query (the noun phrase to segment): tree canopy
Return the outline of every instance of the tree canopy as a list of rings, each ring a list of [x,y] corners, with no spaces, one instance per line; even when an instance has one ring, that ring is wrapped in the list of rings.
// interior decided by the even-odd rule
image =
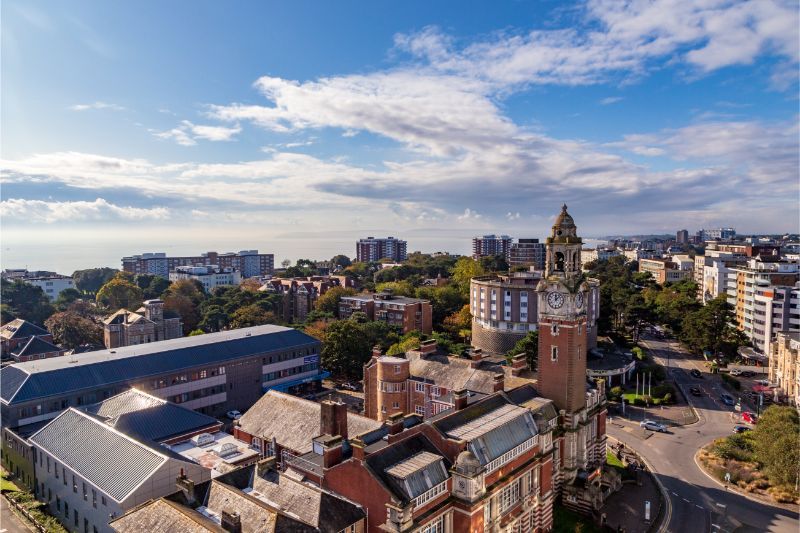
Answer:
[[[0,282],[0,299],[3,309],[3,321],[5,322],[14,318],[24,319],[41,326],[45,321],[55,310],[49,299],[41,288],[19,280],[10,281],[3,278]]]
[[[76,288],[81,291],[93,294],[99,291],[102,286],[113,278],[119,271],[117,269],[106,267],[94,268],[74,271],[72,277]]]
[[[144,297],[144,293],[138,286],[128,279],[124,272],[118,272],[113,278],[102,286],[96,295],[96,300],[98,304],[108,308],[112,312],[123,308],[131,310],[135,310],[142,304]]]
[[[103,329],[96,321],[86,317],[74,311],[62,311],[54,314],[45,321],[45,325],[47,329],[53,336],[54,342],[64,348],[73,349],[84,344],[88,344],[103,345]]]

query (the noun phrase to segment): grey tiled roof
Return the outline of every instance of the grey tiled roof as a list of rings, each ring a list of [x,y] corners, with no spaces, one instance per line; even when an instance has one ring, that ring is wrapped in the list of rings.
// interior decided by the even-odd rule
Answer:
[[[116,500],[121,501],[168,460],[166,456],[157,453],[152,449],[125,436],[86,414],[71,408],[62,413],[38,432],[29,438],[33,443],[48,452],[69,468],[75,471]]]
[[[54,352],[59,352],[63,350],[55,345],[37,336],[34,336],[29,339],[25,345],[12,352],[12,355],[19,357],[33,356],[35,355]]]
[[[449,476],[443,462],[443,456],[426,451],[422,451],[386,469],[386,473],[393,479],[396,490],[401,491],[408,500],[413,499],[445,481]]]
[[[165,499],[159,499],[150,501],[133,509],[127,513],[108,524],[118,533],[140,533],[144,531],[151,533],[204,533],[208,532],[219,533],[226,532],[219,525],[190,508],[185,507]]]
[[[442,355],[429,355],[423,358],[417,354],[411,353],[410,372],[411,376],[451,390],[465,389],[490,395],[493,391],[495,374],[499,374],[503,371],[499,366],[483,364],[477,369],[472,369],[470,360]]]
[[[86,353],[76,357],[60,357],[15,364],[0,369],[0,397],[4,403],[15,403],[118,383],[122,383],[202,365],[222,363],[235,359],[272,351],[303,346],[318,345],[319,341],[304,333],[290,328],[270,325],[234,330]]]
[[[131,389],[100,402],[81,409],[86,412],[102,419],[105,423],[126,434],[141,439],[158,442],[171,438],[215,426],[219,424],[217,419],[150,395],[135,389]]]
[[[321,407],[319,403],[307,400],[276,391],[270,390],[257,401],[239,420],[239,426],[243,432],[268,440],[274,437],[281,446],[302,454],[311,451],[313,438],[321,435],[321,422],[320,417]],[[348,437],[354,437],[359,434],[381,427],[380,422],[353,413],[347,412]]]
[[[22,338],[32,336],[50,335],[48,331],[34,324],[23,319],[15,319],[3,325],[0,329],[0,337],[4,339]]]

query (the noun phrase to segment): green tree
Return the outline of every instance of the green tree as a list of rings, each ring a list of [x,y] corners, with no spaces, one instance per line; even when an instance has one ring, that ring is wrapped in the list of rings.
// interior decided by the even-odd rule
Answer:
[[[482,256],[479,261],[482,268],[487,272],[506,272],[510,269],[506,259],[503,255],[493,255],[491,256]]]
[[[10,281],[3,279],[0,283],[0,299],[3,303],[6,318],[11,317],[24,319],[39,325],[43,325],[45,321],[55,310],[49,299],[41,288],[18,280]]]
[[[696,353],[701,353],[706,349],[715,354],[719,352],[734,354],[737,348],[746,341],[741,331],[734,327],[735,319],[731,306],[727,302],[725,295],[721,295],[700,308],[685,315],[682,324],[680,337],[683,342]]]
[[[101,268],[96,268],[74,271],[72,277],[75,285],[78,290],[89,293],[94,294],[105,284],[113,278],[120,270],[112,268],[105,267]]]
[[[144,299],[154,299],[159,298],[162,293],[170,286],[170,281],[162,277],[151,274],[138,274],[134,276],[133,282],[142,290]]]
[[[470,281],[474,277],[485,274],[485,270],[479,262],[469,257],[461,257],[456,262],[453,268],[452,279],[459,291],[464,294],[468,294]]]
[[[357,379],[361,377],[364,365],[371,357],[371,345],[362,327],[356,322],[352,320],[340,320],[328,325],[325,332],[325,342],[322,349],[321,358],[322,367],[336,375],[341,375]]]
[[[335,316],[338,316],[338,312],[339,300],[344,296],[351,296],[357,294],[354,289],[347,287],[332,287],[318,298],[315,304],[315,309],[324,312],[331,313]]]
[[[256,304],[252,304],[239,309],[231,315],[231,320],[230,324],[231,328],[235,329],[255,326],[267,324],[277,324],[278,320],[274,313],[265,310]]]
[[[339,267],[344,268],[351,266],[352,262],[349,257],[345,255],[340,254],[335,256],[331,260],[332,264]]]
[[[394,356],[395,355],[403,355],[408,351],[418,349],[420,345],[421,335],[418,331],[413,331],[401,337],[397,342],[390,346],[386,352],[386,355]]]
[[[103,329],[98,323],[75,312],[71,311],[62,311],[54,314],[45,321],[45,325],[47,329],[53,336],[54,342],[64,348],[73,349],[84,344],[90,344],[103,345]]]
[[[395,281],[391,282],[380,283],[376,285],[376,290],[379,292],[389,289],[394,295],[412,297],[414,296],[415,290],[411,283],[407,281]]]
[[[465,304],[458,310],[452,313],[445,318],[442,324],[443,329],[455,338],[462,337],[460,338],[465,339],[471,335],[471,330],[472,316],[470,310],[469,304]]]
[[[76,289],[69,288],[60,292],[54,303],[56,308],[61,311],[65,310],[75,302],[83,297],[82,293]]]
[[[793,407],[779,406],[770,406],[762,415],[752,434],[755,457],[773,485],[795,485],[800,475],[800,427],[800,421],[797,410]]]
[[[538,331],[529,331],[527,335],[518,341],[508,354],[512,356],[522,353],[525,353],[528,366],[532,371],[536,371],[538,367],[538,355],[539,335]]]
[[[420,287],[416,289],[415,297],[429,300],[432,306],[432,321],[434,329],[441,329],[446,318],[461,309],[464,305],[468,304],[469,300],[465,293],[460,292],[456,286],[449,285],[438,287]]]
[[[230,317],[220,305],[212,305],[205,309],[202,314],[202,318],[199,324],[199,328],[207,332],[214,332],[219,331],[227,327],[230,322]]]
[[[120,272],[100,288],[96,295],[96,302],[112,311],[115,311],[123,308],[131,310],[136,310],[141,304],[143,300],[143,292],[139,287],[130,281]]]
[[[164,301],[164,309],[172,314],[179,316],[183,324],[184,335],[196,329],[197,329],[201,319],[200,306],[203,303],[205,296],[202,285],[194,280],[185,279],[173,282],[163,294],[161,299]]]

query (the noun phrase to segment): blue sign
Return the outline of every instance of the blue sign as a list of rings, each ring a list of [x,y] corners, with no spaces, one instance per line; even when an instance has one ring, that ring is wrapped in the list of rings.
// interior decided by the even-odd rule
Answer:
[[[319,355],[311,355],[313,356],[308,356],[304,357],[304,359],[303,363],[306,364],[317,363],[319,360]]]

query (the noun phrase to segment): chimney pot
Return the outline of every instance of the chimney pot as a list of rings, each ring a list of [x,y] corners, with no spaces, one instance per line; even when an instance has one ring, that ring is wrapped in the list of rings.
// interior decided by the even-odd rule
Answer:
[[[504,373],[499,373],[494,375],[493,382],[493,391],[495,392],[504,391]]]
[[[454,406],[455,410],[460,410],[466,407],[468,403],[468,391],[464,389],[461,389],[453,392]]]

